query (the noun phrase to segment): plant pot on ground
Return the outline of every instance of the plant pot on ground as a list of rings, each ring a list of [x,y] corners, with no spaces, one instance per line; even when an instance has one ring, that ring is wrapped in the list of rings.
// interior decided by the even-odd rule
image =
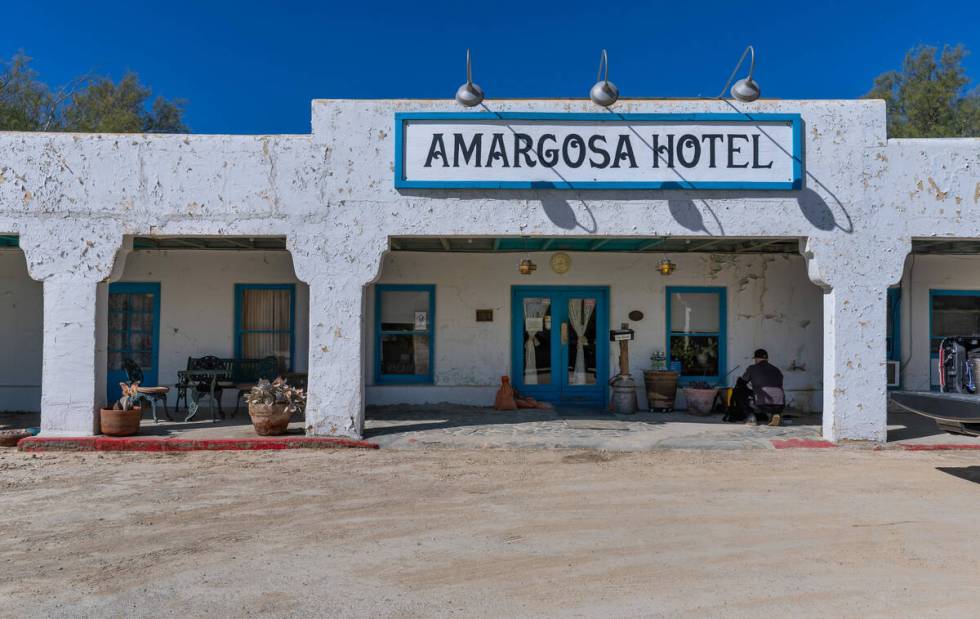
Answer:
[[[103,408],[100,412],[100,430],[102,434],[109,436],[132,436],[139,432],[142,413],[141,407],[135,405],[139,398],[138,391],[138,383],[131,384],[121,383],[122,395],[112,408]]]
[[[718,389],[705,382],[691,382],[682,389],[687,403],[687,413],[703,416],[711,415],[714,401]]]
[[[269,436],[285,434],[293,414],[304,411],[306,402],[306,396],[303,390],[289,386],[284,379],[278,378],[274,381],[262,380],[250,390],[246,397],[250,419],[257,434],[261,436]]]
[[[679,376],[677,372],[666,370],[644,370],[644,380],[649,410],[655,410],[670,411],[674,409],[678,380]]]

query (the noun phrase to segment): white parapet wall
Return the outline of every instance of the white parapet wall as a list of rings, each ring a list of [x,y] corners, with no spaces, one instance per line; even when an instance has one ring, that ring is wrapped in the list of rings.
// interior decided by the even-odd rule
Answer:
[[[304,136],[193,136],[0,133],[0,233],[19,236],[31,278],[44,283],[45,305],[42,424],[49,434],[94,432],[96,409],[104,403],[105,334],[96,332],[104,318],[105,286],[133,236],[286,236],[297,279],[309,285],[309,434],[361,435],[364,402],[365,286],[376,280],[390,236],[780,237],[801,239],[808,279],[822,289],[824,435],[831,439],[884,440],[886,395],[884,376],[885,293],[900,280],[912,237],[980,238],[980,140],[887,140],[882,101],[759,101],[749,104],[708,100],[625,100],[616,104],[613,113],[691,113],[799,114],[802,125],[802,187],[789,190],[676,190],[432,189],[395,187],[395,112],[459,112],[450,100],[320,100],[313,102],[312,134]],[[583,100],[486,101],[486,112],[596,113],[595,105]]]

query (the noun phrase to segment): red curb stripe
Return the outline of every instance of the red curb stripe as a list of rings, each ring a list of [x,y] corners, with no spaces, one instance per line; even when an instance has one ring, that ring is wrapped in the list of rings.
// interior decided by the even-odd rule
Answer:
[[[902,449],[909,451],[937,451],[960,450],[980,450],[980,444],[901,444]]]
[[[776,449],[801,448],[832,448],[837,446],[833,443],[825,440],[817,439],[788,438],[790,439],[771,439],[772,446]]]
[[[378,449],[379,445],[375,443],[350,439],[326,437],[288,437],[232,439],[191,439],[152,437],[30,437],[22,439],[18,442],[18,450],[26,452],[61,451],[80,451],[171,452],[244,450],[244,451],[263,450],[334,448],[355,448]]]

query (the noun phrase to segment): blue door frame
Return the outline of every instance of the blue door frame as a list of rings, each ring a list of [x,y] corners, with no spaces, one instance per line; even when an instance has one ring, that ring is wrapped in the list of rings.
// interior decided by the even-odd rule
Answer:
[[[153,298],[152,315],[153,313],[151,367],[141,366],[144,376],[143,385],[148,386],[157,386],[159,374],[159,356],[160,306],[161,302],[160,283],[140,282],[124,282],[122,283],[110,283],[109,288],[109,295],[118,294],[152,294]],[[112,405],[121,395],[119,383],[127,381],[127,376],[124,370],[109,367],[107,373],[107,405]],[[127,341],[130,333],[129,324],[129,314],[124,315],[123,331],[126,335]],[[113,322],[109,321],[110,329]],[[110,353],[115,349],[109,349]]]
[[[519,392],[541,400],[556,404],[604,407],[608,400],[609,346],[608,338],[609,322],[609,288],[602,286],[512,286],[512,378],[514,386]],[[569,298],[595,297],[596,342],[596,380],[594,385],[574,385],[568,383],[569,345],[561,343],[560,324],[568,319],[567,310]],[[524,385],[524,355],[523,300],[529,297],[546,297],[551,299],[551,316],[552,326],[550,332],[552,379],[549,385]]]

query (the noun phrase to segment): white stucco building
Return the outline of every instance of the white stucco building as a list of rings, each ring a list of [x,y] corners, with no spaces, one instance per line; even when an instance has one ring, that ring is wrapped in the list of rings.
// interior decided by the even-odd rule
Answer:
[[[309,374],[308,434],[357,437],[362,433],[365,404],[447,402],[489,405],[502,375],[511,375],[520,388],[560,404],[602,406],[615,365],[607,331],[627,321],[637,334],[630,355],[637,380],[656,350],[680,359],[682,345],[695,345],[683,363],[685,379],[722,383],[761,346],[785,373],[789,403],[803,410],[822,410],[827,439],[885,440],[887,363],[893,360],[905,389],[930,389],[934,337],[980,329],[980,139],[888,140],[881,101],[803,101],[627,100],[601,112],[587,100],[491,101],[476,115],[464,115],[451,101],[317,101],[313,102],[311,135],[278,136],[0,134],[0,328],[7,353],[0,361],[0,410],[40,410],[44,435],[88,435],[97,431],[97,413],[125,357],[138,361],[150,381],[172,386],[189,357],[277,357],[280,369]],[[678,265],[669,277],[655,270],[664,258]],[[538,266],[529,276],[517,272],[523,258]]]

